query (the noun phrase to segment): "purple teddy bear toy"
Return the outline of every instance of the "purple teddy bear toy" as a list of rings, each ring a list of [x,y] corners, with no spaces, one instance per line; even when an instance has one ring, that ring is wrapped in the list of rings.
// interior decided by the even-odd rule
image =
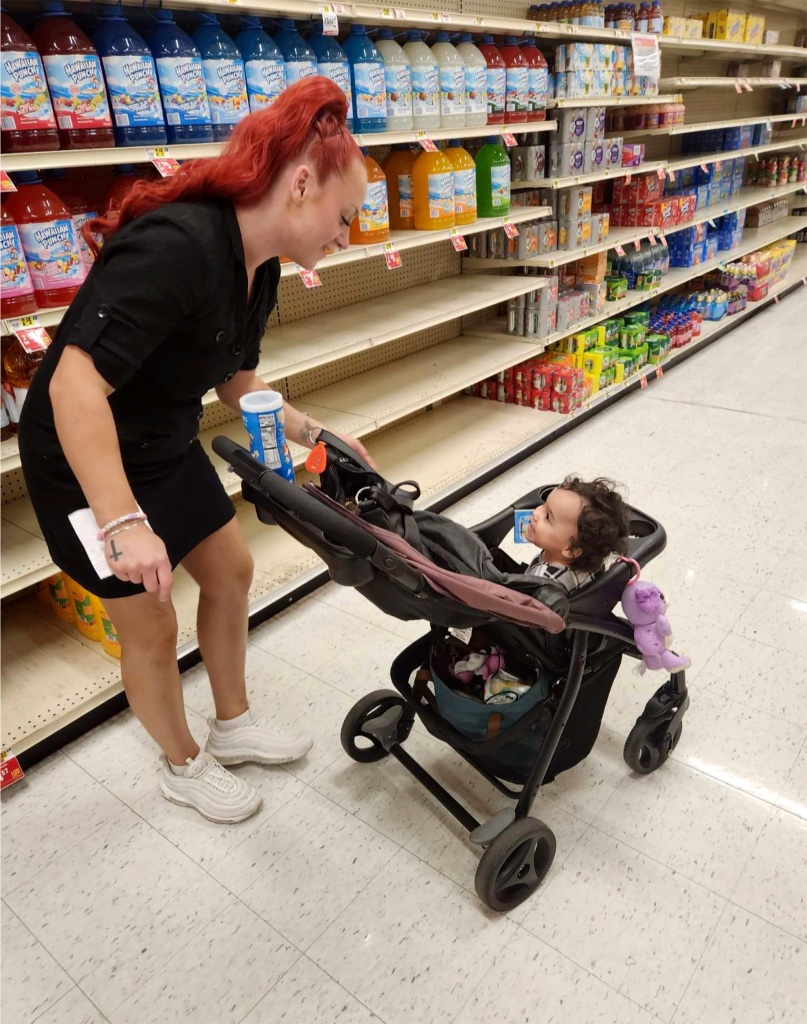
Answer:
[[[689,667],[691,663],[689,658],[677,655],[667,648],[667,638],[672,636],[672,630],[666,615],[667,606],[663,594],[655,584],[632,579],[625,588],[621,597],[621,603],[626,616],[634,629],[634,639],[637,647],[643,656],[642,672],[647,668],[653,670],[664,669],[672,673]]]

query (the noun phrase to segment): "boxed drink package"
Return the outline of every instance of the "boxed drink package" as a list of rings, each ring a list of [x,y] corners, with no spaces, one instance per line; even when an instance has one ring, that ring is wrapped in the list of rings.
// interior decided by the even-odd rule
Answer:
[[[599,244],[605,241],[608,237],[610,229],[610,214],[606,212],[602,213],[596,213],[591,215],[591,236],[592,244]]]
[[[611,137],[605,140],[605,147],[606,169],[620,168],[622,164],[623,139],[620,137]]]
[[[727,40],[739,43],[745,41],[746,15],[741,12],[727,9],[723,10],[710,12],[708,23],[708,37],[720,40]]]
[[[592,219],[590,214],[577,215],[559,220],[558,239],[558,250],[571,250],[584,247],[591,242],[591,225]]]
[[[536,248],[537,254],[543,254],[557,250],[558,236],[558,222],[555,220],[542,220],[537,222],[536,227]]]
[[[565,72],[565,94],[567,98],[579,98],[588,97],[596,95],[595,90],[595,76],[605,75],[605,72],[595,72],[591,70],[579,70]]]
[[[602,106],[588,108],[585,140],[588,142],[602,142],[605,137],[606,109],[603,105]]]
[[[765,17],[761,15],[749,13],[746,18],[744,38],[744,42],[755,45],[760,45],[764,42],[765,28]]]
[[[622,167],[638,167],[644,159],[645,147],[643,144],[628,143],[623,143],[622,152]]]
[[[577,280],[581,283],[598,283],[604,281],[607,268],[607,252],[601,252],[599,253],[584,257],[577,261]]]
[[[590,111],[584,108],[570,108],[557,111],[558,130],[552,140],[552,149],[556,144],[563,145],[578,142],[585,142]]]
[[[592,208],[592,188],[588,186],[576,186],[560,190],[559,195],[558,215],[560,219],[566,219],[590,213]]]
[[[549,167],[549,173],[551,177],[567,177],[582,174],[585,163],[585,142],[579,142],[550,148]]]
[[[585,152],[584,173],[597,173],[606,170],[605,150],[602,142],[597,142],[587,142],[585,148]]]
[[[594,283],[579,283],[578,288],[589,295],[589,316],[599,315],[604,312],[606,304],[606,290],[605,281]],[[599,340],[594,343],[599,344]]]

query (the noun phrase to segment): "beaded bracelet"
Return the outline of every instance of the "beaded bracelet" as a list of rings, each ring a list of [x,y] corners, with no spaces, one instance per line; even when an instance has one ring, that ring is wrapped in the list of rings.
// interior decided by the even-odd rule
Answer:
[[[109,522],[98,530],[97,537],[98,540],[105,540],[110,531],[117,527],[133,520],[142,521],[146,520],[147,516],[141,511],[128,513]]]
[[[144,526],[148,528],[148,520],[142,520],[118,527],[105,535],[104,541],[109,540],[128,530],[139,527]]]

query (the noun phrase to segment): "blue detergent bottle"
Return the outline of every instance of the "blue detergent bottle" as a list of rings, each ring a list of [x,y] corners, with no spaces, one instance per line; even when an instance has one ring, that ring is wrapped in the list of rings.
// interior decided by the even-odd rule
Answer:
[[[259,18],[250,16],[241,18],[242,30],[234,40],[245,64],[246,80],[250,113],[268,108],[275,102],[286,87],[286,76],[285,63],[280,49],[268,34],[263,30]]]
[[[157,70],[150,50],[143,38],[132,28],[124,17],[120,4],[99,5],[98,26],[93,36],[93,42],[101,59],[111,103],[116,146],[154,146],[168,143],[158,88]]]
[[[283,56],[286,67],[286,82],[288,88],[298,81],[317,74],[317,59],[314,51],[304,39],[297,30],[295,20],[288,18],[283,18],[277,20],[278,28],[275,34],[275,40]]]
[[[348,106],[347,121],[348,130],[352,132],[354,126],[350,66],[346,53],[333,37],[325,36],[321,22],[314,27],[309,43],[315,54],[317,59],[318,74],[329,78],[337,84],[345,94]]]
[[[344,50],[350,62],[353,99],[354,128],[357,133],[385,132],[387,128],[386,107],[385,66],[380,53],[368,36],[364,25],[352,23],[349,35],[344,43]]]
[[[178,26],[170,10],[160,9],[155,12],[155,25],[150,41],[158,75],[169,143],[213,142],[214,136],[201,56],[191,37]]]
[[[200,51],[210,106],[214,137],[215,141],[226,141],[237,123],[249,113],[244,62],[236,45],[223,30],[216,15],[200,14],[200,25],[193,36],[193,41]]]

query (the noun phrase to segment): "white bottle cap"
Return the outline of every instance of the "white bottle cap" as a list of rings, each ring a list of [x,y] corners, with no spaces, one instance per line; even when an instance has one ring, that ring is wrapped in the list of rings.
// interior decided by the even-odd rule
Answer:
[[[266,389],[257,391],[250,392],[242,396],[239,401],[241,408],[244,412],[258,413],[275,411],[283,408],[283,398],[281,394],[273,390]]]

